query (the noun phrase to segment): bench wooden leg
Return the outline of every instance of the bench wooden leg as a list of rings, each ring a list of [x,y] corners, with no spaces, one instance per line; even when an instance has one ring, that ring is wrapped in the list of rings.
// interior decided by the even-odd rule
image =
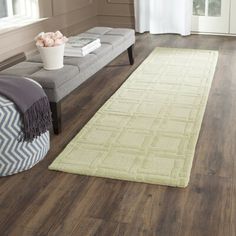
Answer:
[[[133,65],[134,63],[133,50],[133,45],[131,46],[127,49],[129,58],[130,65]]]
[[[61,119],[61,102],[55,103],[57,102],[50,102],[50,105],[52,113],[53,126],[54,134],[56,134],[56,135],[60,134],[62,130]]]

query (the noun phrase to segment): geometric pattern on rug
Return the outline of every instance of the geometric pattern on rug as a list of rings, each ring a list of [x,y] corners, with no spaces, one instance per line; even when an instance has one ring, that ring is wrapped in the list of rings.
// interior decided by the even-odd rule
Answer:
[[[140,182],[181,187],[188,186],[196,146],[216,66],[218,57],[218,51],[186,49],[166,48],[156,48],[151,54],[101,108],[97,112],[94,116],[49,167],[49,169],[78,174]]]

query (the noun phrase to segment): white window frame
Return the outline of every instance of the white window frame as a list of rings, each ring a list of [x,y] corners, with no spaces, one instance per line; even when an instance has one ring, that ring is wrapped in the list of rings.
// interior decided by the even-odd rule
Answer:
[[[1,17],[0,20],[0,33],[3,32],[16,28],[18,28],[38,21],[43,19],[39,19],[39,5],[38,0],[19,0],[21,4],[17,7],[17,14],[14,14],[13,9],[13,0],[5,0],[6,2],[7,17]]]
[[[6,0],[6,4],[7,16],[5,17],[12,17],[13,15],[13,7],[12,0]]]
[[[19,0],[21,4],[18,7],[17,11],[19,12],[18,14],[14,14],[13,9],[13,0],[5,0],[6,4],[6,6],[7,16],[5,17],[0,18],[0,20],[6,18],[11,18],[17,16],[17,17],[22,16],[27,16],[33,18],[39,18],[39,5],[38,0]]]

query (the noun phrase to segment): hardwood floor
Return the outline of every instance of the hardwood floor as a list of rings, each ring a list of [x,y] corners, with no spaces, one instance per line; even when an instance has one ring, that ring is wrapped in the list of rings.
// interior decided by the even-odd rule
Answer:
[[[236,38],[229,37],[194,35],[185,38],[173,35],[152,36],[147,34],[137,36],[137,42],[135,48],[135,63],[130,67],[126,52],[112,63],[94,76],[69,96],[67,100],[62,104],[63,116],[63,132],[60,136],[52,136],[51,150],[45,159],[35,167],[28,171],[17,175],[0,179],[0,236],[44,236],[48,235],[63,236],[80,236],[93,235],[110,236],[117,235],[136,236],[140,235],[155,236],[236,236],[236,105]],[[98,109],[120,86],[128,76],[149,54],[156,46],[194,48],[219,50],[220,54],[217,68],[198,142],[189,186],[185,189],[121,181],[75,175],[60,172],[48,171],[48,166]]]

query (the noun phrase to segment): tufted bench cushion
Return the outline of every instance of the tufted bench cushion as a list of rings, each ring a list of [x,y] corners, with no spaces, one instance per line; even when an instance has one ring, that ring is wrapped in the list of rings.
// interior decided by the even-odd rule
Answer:
[[[129,54],[130,64],[133,64],[132,46],[135,42],[135,30],[129,29],[102,27],[95,27],[85,32],[78,35],[78,36],[100,38],[101,42],[101,47],[82,58],[72,57],[64,57],[64,66],[62,69],[54,71],[48,71],[44,69],[39,55],[33,56],[26,61],[20,63],[1,72],[3,74],[10,74],[26,76],[35,80],[41,84],[47,95],[50,102],[54,104],[53,112],[54,120],[58,119],[57,115],[59,102],[90,77],[126,50],[128,49]],[[58,129],[55,133],[59,133]],[[54,123],[54,129],[56,124]]]
[[[4,97],[0,96],[0,176],[4,176],[11,175],[30,169],[32,167],[45,157],[49,149],[50,144],[49,139],[49,132],[44,133],[39,137],[35,139],[31,142],[27,142],[19,141],[19,135],[21,131],[22,124],[21,120],[20,115],[15,106],[12,102]]]

